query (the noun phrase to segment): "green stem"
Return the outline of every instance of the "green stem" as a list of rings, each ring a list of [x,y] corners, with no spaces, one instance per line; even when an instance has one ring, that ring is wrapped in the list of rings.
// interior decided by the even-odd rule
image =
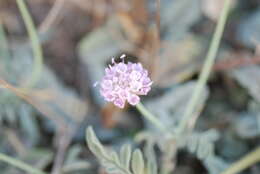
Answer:
[[[30,166],[27,164],[21,161],[17,160],[5,155],[0,153],[0,161],[2,161],[14,166],[23,170],[29,173],[34,174],[46,174],[46,173],[39,170]]]
[[[183,132],[187,125],[187,124],[192,116],[197,105],[200,96],[204,87],[205,86],[210,74],[211,69],[214,63],[216,57],[217,51],[219,47],[221,38],[223,34],[224,29],[228,14],[230,7],[230,1],[232,0],[225,0],[224,5],[224,7],[221,13],[221,15],[218,21],[210,46],[209,50],[207,54],[206,59],[203,66],[201,74],[200,73],[199,79],[192,96],[185,111],[182,119],[179,125],[178,124],[177,132],[179,133]]]
[[[6,35],[4,29],[4,28],[0,20],[0,58],[8,59],[10,56],[8,50]]]
[[[4,30],[4,28],[1,22],[1,19],[0,21],[0,58],[2,59],[1,61],[2,65],[0,65],[1,71],[0,69],[0,73],[3,73],[5,75],[7,71],[5,71],[9,68],[8,65],[7,61],[10,60],[10,56],[8,48],[8,43],[6,38],[6,34]]]
[[[136,107],[142,115],[152,123],[159,129],[162,131],[165,131],[166,129],[165,127],[160,120],[146,109],[144,105],[140,102],[138,102],[140,103],[136,105]]]
[[[16,2],[17,4],[23,19],[25,23],[26,28],[31,41],[32,48],[35,59],[34,60],[34,64],[32,73],[31,77],[25,84],[26,87],[29,88],[33,87],[39,79],[42,71],[43,59],[43,55],[39,40],[37,34],[36,28],[30,15],[26,6],[24,2],[24,0],[16,0]]]
[[[240,172],[250,166],[260,161],[260,147],[257,148],[257,149],[252,152],[248,154],[240,160],[231,165],[229,168],[222,173],[220,174],[235,174]]]

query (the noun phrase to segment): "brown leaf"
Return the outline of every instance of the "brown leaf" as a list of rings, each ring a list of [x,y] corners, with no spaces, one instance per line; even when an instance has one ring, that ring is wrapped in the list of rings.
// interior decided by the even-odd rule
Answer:
[[[190,35],[184,39],[175,43],[171,43],[167,45],[163,52],[160,56],[159,64],[157,66],[157,72],[153,80],[154,80],[155,84],[161,87],[166,87],[171,85],[177,83],[181,82],[192,76],[198,69],[201,65],[203,61],[204,56],[203,55],[205,48],[205,44],[203,44],[204,41],[194,36]]]

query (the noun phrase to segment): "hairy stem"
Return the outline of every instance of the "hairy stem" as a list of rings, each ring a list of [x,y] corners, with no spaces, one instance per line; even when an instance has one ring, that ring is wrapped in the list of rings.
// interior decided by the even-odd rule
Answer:
[[[35,168],[34,168],[27,164],[23,162],[10,157],[0,153],[0,161],[2,161],[14,166],[23,170],[31,174],[46,174],[46,173]]]
[[[136,107],[142,115],[152,123],[159,129],[162,131],[165,131],[166,129],[165,127],[159,119],[146,109],[144,105],[140,102],[138,102],[140,103],[136,105]]]
[[[192,116],[196,107],[200,96],[204,87],[205,86],[210,74],[213,65],[216,57],[217,51],[219,47],[221,38],[222,37],[227,18],[230,7],[230,4],[231,0],[225,0],[224,5],[224,7],[221,13],[221,15],[218,21],[210,46],[209,50],[207,54],[206,59],[203,66],[202,71],[199,77],[199,79],[191,98],[185,111],[182,119],[179,125],[178,124],[177,132],[180,133],[184,131],[187,125],[187,124]]]
[[[220,174],[235,174],[240,172],[250,166],[260,161],[260,147],[257,148],[257,149],[252,152],[251,152],[244,157],[240,160],[231,165],[231,166],[222,173]]]
[[[43,60],[43,56],[42,51],[37,33],[36,28],[31,17],[25,4],[24,0],[16,0],[18,7],[24,21],[28,34],[30,38],[33,52],[34,56],[34,64],[32,74],[30,78],[25,84],[26,87],[29,88],[34,86],[39,79],[42,71]]]

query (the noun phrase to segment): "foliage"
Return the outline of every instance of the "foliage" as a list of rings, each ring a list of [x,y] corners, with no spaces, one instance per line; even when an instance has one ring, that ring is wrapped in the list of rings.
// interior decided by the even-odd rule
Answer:
[[[70,174],[102,173],[121,174],[192,174],[203,173],[218,174],[225,171],[229,174],[248,168],[247,173],[254,174],[260,171],[259,165],[250,166],[259,159],[259,150],[249,152],[260,144],[260,108],[259,81],[260,69],[258,65],[260,61],[259,32],[259,1],[241,1],[231,0],[231,13],[221,41],[220,40],[226,17],[222,12],[224,0],[215,1],[211,0],[171,0],[157,1],[135,0],[131,1],[81,0],[67,2],[63,0],[26,0],[26,4],[20,5],[24,0],[0,2],[0,137],[0,167],[3,174],[20,174],[22,169],[29,173]],[[100,81],[112,57],[119,57],[124,53],[127,58],[123,62],[141,63],[153,81],[149,95],[140,97],[141,102],[135,107],[125,104],[123,110],[107,104],[100,95],[98,88],[93,87],[94,82]],[[210,42],[216,21],[221,21],[218,25],[211,45]],[[115,63],[119,63],[120,59],[115,59]],[[87,139],[88,148],[84,145]]]
[[[86,134],[86,138],[88,145],[90,149],[96,156],[101,162],[106,169],[108,173],[115,174],[113,173],[126,174],[155,174],[157,173],[154,168],[154,164],[156,166],[154,163],[148,160],[147,164],[145,163],[144,158],[142,152],[138,149],[132,151],[130,145],[126,145],[122,146],[119,153],[117,153],[114,151],[105,149],[101,143],[100,143],[95,134],[91,126],[87,130]]]

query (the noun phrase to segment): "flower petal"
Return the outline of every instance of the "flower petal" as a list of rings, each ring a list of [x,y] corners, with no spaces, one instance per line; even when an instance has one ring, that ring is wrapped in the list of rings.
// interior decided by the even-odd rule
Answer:
[[[120,108],[124,108],[125,102],[126,101],[120,98],[116,98],[114,101],[114,104]]]
[[[128,97],[127,101],[132,105],[135,105],[139,103],[140,101],[140,97],[134,94],[130,94]]]

